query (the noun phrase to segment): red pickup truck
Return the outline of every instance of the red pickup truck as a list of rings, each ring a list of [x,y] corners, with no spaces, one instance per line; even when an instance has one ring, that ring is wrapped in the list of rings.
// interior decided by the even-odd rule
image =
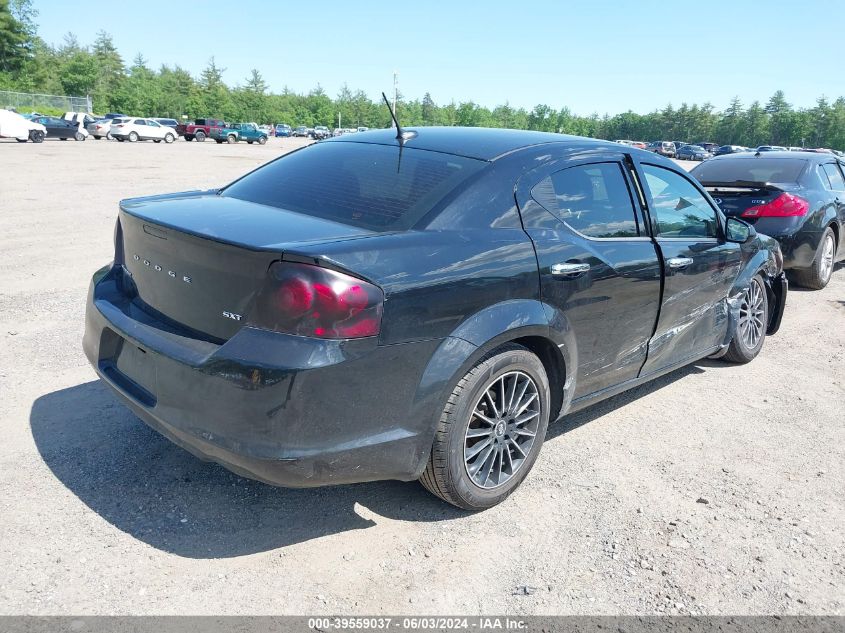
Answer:
[[[220,130],[226,127],[225,121],[216,119],[205,118],[201,119],[197,119],[192,123],[186,125],[184,131],[184,137],[187,142],[195,139],[199,142],[204,142],[211,134],[212,129]]]

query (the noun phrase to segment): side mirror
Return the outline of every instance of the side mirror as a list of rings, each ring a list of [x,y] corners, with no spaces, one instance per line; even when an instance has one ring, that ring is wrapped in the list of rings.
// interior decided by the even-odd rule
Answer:
[[[726,221],[725,228],[726,238],[728,242],[739,243],[744,243],[756,236],[756,231],[752,225],[738,218],[732,217],[728,217]]]

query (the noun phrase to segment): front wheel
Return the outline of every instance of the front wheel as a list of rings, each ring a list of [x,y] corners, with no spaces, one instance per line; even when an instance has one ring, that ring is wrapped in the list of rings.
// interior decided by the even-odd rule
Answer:
[[[529,473],[541,449],[550,417],[550,391],[546,371],[538,357],[522,346],[509,344],[487,354],[459,382],[449,397],[439,422],[428,464],[420,480],[424,487],[445,501],[466,510],[482,510],[500,503],[516,489]]]
[[[812,265],[808,268],[793,271],[793,276],[797,285],[816,290],[823,289],[828,283],[832,275],[834,264],[836,248],[835,236],[829,226],[824,232],[821,239]]]
[[[29,135],[30,140],[34,143],[42,143],[45,138],[45,133],[40,130],[32,130]]]
[[[268,138],[263,136],[258,139],[258,143],[261,145],[267,144],[266,143]]]
[[[765,340],[769,312],[767,292],[761,277],[757,274],[750,282],[741,299],[739,316],[734,335],[724,359],[730,362],[739,363],[747,363],[754,359],[760,352]]]
[[[170,144],[174,142],[175,138],[173,134],[167,133],[164,139],[167,144]]]

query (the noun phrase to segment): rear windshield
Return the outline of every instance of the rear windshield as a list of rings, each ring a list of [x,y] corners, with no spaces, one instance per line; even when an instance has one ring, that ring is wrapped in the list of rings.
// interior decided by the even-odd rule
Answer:
[[[704,162],[693,170],[693,174],[700,182],[728,182],[741,181],[783,183],[796,183],[807,164],[806,160],[791,158],[754,158],[720,159]]]
[[[404,148],[400,155],[399,147],[351,142],[325,142],[291,153],[254,171],[225,189],[223,195],[376,231],[406,230],[410,228],[457,187],[487,165],[484,161],[424,150]]]

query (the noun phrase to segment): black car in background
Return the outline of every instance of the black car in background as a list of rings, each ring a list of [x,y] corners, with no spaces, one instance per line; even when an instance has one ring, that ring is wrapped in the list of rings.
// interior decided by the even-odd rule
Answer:
[[[153,120],[163,126],[172,128],[176,132],[178,136],[184,136],[184,125],[180,125],[180,124],[177,120],[170,118],[154,118]]]
[[[187,450],[254,478],[277,485],[308,486],[386,479],[416,480],[446,501],[467,509],[487,508],[505,499],[528,474],[541,449],[549,422],[704,357],[720,355],[733,362],[750,362],[779,325],[787,292],[777,243],[741,220],[724,216],[700,185],[673,161],[649,152],[594,139],[511,130],[424,127],[417,130],[381,130],[337,137],[284,155],[223,188],[125,200],[120,204],[113,262],[95,274],[89,292],[83,348],[98,374],[144,421]]]
[[[694,168],[691,173],[705,186],[728,217],[738,217],[753,224],[758,231],[777,239],[780,243],[784,258],[784,267],[791,270],[795,282],[804,287],[820,289],[826,286],[831,276],[835,262],[845,257],[845,179],[843,175],[843,162],[834,155],[824,153],[771,151],[760,154],[745,153],[715,158]]]
[[[64,141],[71,139],[79,141],[84,141],[88,136],[79,130],[79,124],[71,122],[61,118],[48,116],[40,116],[32,119],[33,121],[44,125],[47,131],[47,138],[58,138]]]
[[[712,157],[711,153],[702,147],[697,145],[685,145],[676,151],[676,158],[680,160],[686,160],[703,161]]]
[[[712,152],[714,156],[719,156],[729,154],[740,153],[749,151],[748,149],[742,146],[734,145],[724,145],[717,148]]]

